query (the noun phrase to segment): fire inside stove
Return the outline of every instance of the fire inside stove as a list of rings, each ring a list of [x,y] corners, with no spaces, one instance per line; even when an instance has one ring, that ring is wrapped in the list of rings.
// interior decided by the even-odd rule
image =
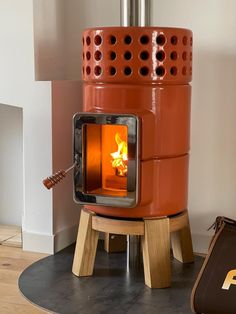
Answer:
[[[126,141],[122,140],[120,134],[118,133],[116,133],[115,138],[115,140],[118,146],[118,150],[116,152],[112,153],[111,152],[112,159],[113,157],[112,166],[116,171],[116,175],[123,177],[123,176],[127,176],[127,166],[128,156],[127,139]]]
[[[86,169],[85,184],[85,192],[91,194],[106,194],[120,196],[125,196],[127,191],[128,158],[127,132],[127,126],[123,125],[106,125],[86,124],[84,129],[86,141],[85,150],[85,165]]]

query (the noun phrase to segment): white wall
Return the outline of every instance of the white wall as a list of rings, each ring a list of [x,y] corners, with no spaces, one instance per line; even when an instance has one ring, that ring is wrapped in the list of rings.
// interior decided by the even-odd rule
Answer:
[[[43,177],[51,173],[52,167],[52,152],[51,121],[51,84],[48,82],[34,82],[34,60],[33,37],[33,8],[31,0],[20,1],[16,0],[0,0],[0,49],[1,53],[0,64],[0,103],[8,104],[23,108],[23,130],[24,152],[24,203],[22,227],[23,227],[23,244],[25,249],[29,249],[45,252],[53,253],[52,211],[52,192],[46,193],[41,183]]]
[[[33,2],[34,21],[35,47],[35,80],[48,80],[63,79],[65,78],[66,50],[67,49],[65,33],[66,9],[66,2],[63,0],[32,0]]]
[[[17,107],[0,104],[0,187],[1,185],[0,194],[0,224],[9,225],[16,225],[21,226],[22,222],[23,206],[23,120],[22,109]]]
[[[74,0],[33,0],[34,6],[34,23],[35,45],[35,53],[36,75],[36,80],[81,80],[81,53],[82,33],[84,28],[102,26],[118,26],[120,22],[119,13],[120,4],[119,0],[88,0],[84,1]]]
[[[53,167],[53,171],[54,173],[60,169],[66,169],[73,164],[72,149],[73,136],[72,129],[72,118],[76,112],[81,111],[82,101],[82,96],[81,83],[77,81],[54,81],[52,84],[52,127]],[[59,250],[76,240],[80,210],[80,206],[73,201],[73,188],[72,181],[73,170],[67,174],[65,179],[53,189],[53,231],[55,238],[55,251]]]

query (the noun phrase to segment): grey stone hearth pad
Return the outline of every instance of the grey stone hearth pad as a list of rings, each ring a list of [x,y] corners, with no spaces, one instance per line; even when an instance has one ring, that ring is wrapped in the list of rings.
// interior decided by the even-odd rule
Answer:
[[[190,314],[190,295],[193,284],[203,262],[203,258],[196,256],[195,263],[183,265],[172,259],[172,287],[165,289],[150,289],[144,285],[143,268],[127,268],[126,253],[117,253],[107,254],[102,248],[100,242],[96,258],[94,273],[92,277],[77,278],[71,271],[74,251],[74,246],[71,246],[52,256],[47,257],[33,264],[22,273],[19,279],[19,287],[23,295],[32,302],[55,313],[66,314],[109,314],[120,314],[124,313],[131,314],[159,314]]]

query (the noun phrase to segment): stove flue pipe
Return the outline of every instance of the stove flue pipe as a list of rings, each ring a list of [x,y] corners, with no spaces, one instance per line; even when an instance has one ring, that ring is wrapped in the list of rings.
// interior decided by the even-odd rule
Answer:
[[[151,0],[120,0],[120,22],[121,26],[125,27],[134,26],[138,26],[143,27],[151,25]],[[140,267],[142,261],[141,246],[141,240],[140,236],[129,235],[127,239],[128,240],[127,251],[127,268],[136,268]]]
[[[120,0],[120,25],[125,27],[132,26],[150,26],[151,24],[151,0]]]

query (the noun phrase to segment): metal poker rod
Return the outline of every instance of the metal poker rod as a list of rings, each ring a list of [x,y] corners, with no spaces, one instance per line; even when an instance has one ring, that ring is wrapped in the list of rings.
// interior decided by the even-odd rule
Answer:
[[[76,157],[76,159],[73,165],[68,168],[69,169],[64,170],[60,170],[51,176],[50,176],[43,180],[43,183],[46,188],[49,189],[53,188],[54,186],[66,177],[67,173],[74,169],[76,166],[79,167],[79,165]]]

